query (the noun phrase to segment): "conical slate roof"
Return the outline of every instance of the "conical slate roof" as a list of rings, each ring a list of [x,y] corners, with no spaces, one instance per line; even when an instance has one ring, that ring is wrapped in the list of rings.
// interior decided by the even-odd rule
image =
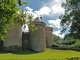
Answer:
[[[42,22],[41,18],[40,17],[36,17],[38,18],[35,18],[33,22]]]

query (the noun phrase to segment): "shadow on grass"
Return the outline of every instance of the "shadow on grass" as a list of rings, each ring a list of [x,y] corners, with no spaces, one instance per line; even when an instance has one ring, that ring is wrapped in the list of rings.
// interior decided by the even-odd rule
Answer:
[[[9,52],[1,52],[0,50],[0,54],[7,54]]]
[[[2,52],[4,51],[0,52],[0,54],[8,54],[9,53],[19,55],[24,55],[35,54],[39,53],[41,52],[37,52],[30,50],[23,50],[25,51],[17,52]]]
[[[25,51],[14,53],[11,54],[21,55],[25,55],[34,54],[36,54],[40,52],[36,52],[31,50],[23,50]]]

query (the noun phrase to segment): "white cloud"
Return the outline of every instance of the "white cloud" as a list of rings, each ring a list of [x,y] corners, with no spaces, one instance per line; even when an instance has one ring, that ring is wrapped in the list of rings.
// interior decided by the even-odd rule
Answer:
[[[55,31],[52,33],[62,38],[64,38],[65,34],[60,34],[61,31],[59,31],[61,30]]]
[[[62,7],[61,6],[62,2],[65,2],[65,0],[51,0],[50,2],[44,3],[43,3],[41,8],[38,10],[33,11],[33,9],[27,6],[26,8],[25,6],[25,11],[26,9],[28,13],[32,13],[36,19],[37,16],[45,16],[46,15],[50,17],[50,16],[53,17],[51,16],[55,17],[52,15],[55,15],[59,17],[60,14],[64,14],[65,9]]]
[[[42,6],[42,8],[38,9],[40,10],[34,11],[34,12],[39,15],[43,16],[47,15],[48,16],[52,16],[58,14],[61,15],[59,14],[64,14],[65,9],[61,7],[61,3],[62,4],[60,0],[52,0],[52,1],[48,3],[50,4],[47,3]],[[54,2],[56,4],[51,3]],[[57,15],[57,16],[58,16],[59,15]]]
[[[38,15],[33,11],[33,9],[27,6],[26,8],[25,6],[25,10],[27,13],[31,13],[34,17],[33,16],[34,20]]]
[[[50,14],[64,14],[64,10],[65,12],[64,8],[63,8],[59,5],[55,5],[51,6],[52,13]]]
[[[25,8],[28,12],[32,12],[33,10],[33,9],[29,7],[25,7]]]
[[[48,20],[49,25],[55,27],[59,29],[61,27],[60,24],[61,20],[59,19],[55,20]]]
[[[49,15],[49,14],[51,11],[52,10],[48,7],[43,7],[37,11],[35,11],[35,13],[42,16],[45,15]]]
[[[53,27],[54,32],[53,30],[53,34],[54,34],[61,37],[62,38],[63,38],[65,34],[60,34],[61,30],[61,28],[60,24],[61,20],[59,19],[55,19],[57,20],[48,20],[49,26],[52,27]],[[56,28],[57,28],[56,32],[54,29],[54,28]]]
[[[59,17],[59,15],[64,14],[65,10],[61,5],[64,1],[65,4],[66,0],[51,0],[50,2],[44,3],[43,2],[43,7],[47,7],[51,10],[48,16],[53,17],[55,17],[56,14],[56,17]]]

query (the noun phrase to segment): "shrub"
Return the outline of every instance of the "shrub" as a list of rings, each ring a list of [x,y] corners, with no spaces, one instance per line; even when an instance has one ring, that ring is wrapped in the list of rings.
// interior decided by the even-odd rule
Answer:
[[[53,41],[52,47],[59,47],[59,45],[54,42]]]
[[[65,58],[68,60],[79,60],[80,58],[79,57],[76,57],[72,58]]]
[[[75,43],[73,47],[78,48],[80,48],[80,41],[79,41]]]

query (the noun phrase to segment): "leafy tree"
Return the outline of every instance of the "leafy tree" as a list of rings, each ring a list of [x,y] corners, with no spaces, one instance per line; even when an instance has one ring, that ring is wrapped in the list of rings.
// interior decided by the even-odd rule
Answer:
[[[66,34],[63,41],[63,44],[67,45],[71,45],[76,43],[77,39],[76,39],[68,34]]]
[[[62,33],[66,31],[69,26],[70,28],[69,33],[70,31],[70,36],[74,36],[76,38],[80,39],[80,0],[66,0],[66,3],[62,3],[62,7],[65,8],[65,14],[60,16],[60,19],[62,20],[61,23],[62,27],[63,25],[63,30],[61,31]]]
[[[10,30],[9,26],[13,26],[17,25],[22,24],[22,25],[26,23],[29,24],[31,24],[33,17],[32,14],[27,14],[28,16],[28,21],[26,22],[25,16],[26,18],[26,13],[23,12],[25,11],[23,11],[18,7],[24,4],[27,4],[27,2],[23,2],[22,0],[0,0],[0,40],[4,40],[7,35],[8,35],[8,31]],[[33,25],[29,26],[31,27]]]
[[[59,36],[53,35],[53,42],[57,42],[58,41],[62,39],[59,37]]]
[[[53,43],[60,44],[63,40],[63,38],[61,38],[58,36],[54,34],[53,35]]]

